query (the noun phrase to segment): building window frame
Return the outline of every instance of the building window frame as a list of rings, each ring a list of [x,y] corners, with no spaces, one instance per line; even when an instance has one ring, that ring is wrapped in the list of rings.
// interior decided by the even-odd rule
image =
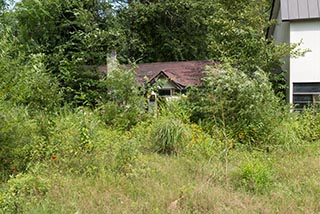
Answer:
[[[301,111],[305,109],[305,108],[309,108],[312,107],[318,109],[320,105],[320,83],[318,82],[311,82],[309,83],[293,83],[293,102],[295,110]]]

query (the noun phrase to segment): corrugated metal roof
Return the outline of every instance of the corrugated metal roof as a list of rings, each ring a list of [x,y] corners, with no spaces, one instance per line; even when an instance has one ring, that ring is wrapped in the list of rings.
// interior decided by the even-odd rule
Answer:
[[[283,21],[299,20],[310,19],[315,19],[320,18],[320,0],[281,0],[281,11],[282,17],[281,17]]]

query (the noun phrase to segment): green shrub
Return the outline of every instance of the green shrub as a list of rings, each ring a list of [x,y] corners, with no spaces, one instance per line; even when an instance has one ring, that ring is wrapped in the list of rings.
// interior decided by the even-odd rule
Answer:
[[[263,193],[267,191],[271,188],[273,180],[273,175],[274,177],[271,167],[266,162],[256,158],[245,161],[244,164],[243,162],[237,172],[234,175],[234,181],[235,185],[239,188],[243,188],[248,191],[258,193]]]
[[[5,102],[6,103],[0,103],[0,139],[1,143],[0,150],[0,171],[5,174],[6,173],[9,175],[14,172],[16,173],[25,169],[27,165],[25,161],[26,154],[24,150],[24,147],[31,144],[36,138],[39,131],[38,127],[35,120],[33,120],[28,111],[28,108],[24,107],[13,107],[12,105]]]
[[[1,98],[6,101],[9,101],[13,104],[19,105],[23,104],[31,107],[31,109],[52,110],[61,104],[61,98],[60,91],[58,85],[57,80],[50,75],[46,70],[44,63],[44,56],[40,54],[36,55],[31,55],[27,63],[21,60],[24,59],[8,60],[0,67],[1,72],[0,77],[2,81],[0,83],[0,93],[2,96]],[[1,61],[6,59],[1,59],[0,55],[0,64],[2,63]]]
[[[163,115],[171,115],[175,117],[180,119],[181,121],[185,123],[189,123],[190,121],[190,115],[189,106],[186,104],[187,98],[185,95],[182,95],[178,97],[180,98],[168,100],[166,101],[165,99],[160,101],[159,104],[160,114]]]
[[[191,124],[188,128],[190,130],[191,138],[191,139],[186,142],[183,147],[183,154],[194,159],[203,160],[209,160],[213,158],[213,156],[216,156],[219,149],[221,145],[227,139],[223,139],[223,136],[219,135],[220,136],[212,136],[210,135],[202,129],[199,125],[195,124]]]
[[[203,79],[204,83],[202,88],[193,89],[189,95],[188,101],[192,113],[191,120],[195,122],[202,121],[207,131],[211,132],[211,127],[217,126],[225,129],[232,137],[242,143],[257,145],[271,142],[275,144],[276,138],[273,134],[283,119],[283,107],[278,99],[274,94],[272,87],[267,75],[263,71],[257,70],[250,76],[241,71],[225,66],[210,68],[207,72],[207,76]]]
[[[183,122],[179,119],[172,116],[162,116],[154,120],[152,126],[150,136],[151,146],[152,144],[152,149],[156,152],[163,154],[177,154],[182,148],[185,142],[187,142],[190,138],[189,131]]]
[[[296,122],[296,130],[298,134],[301,138],[302,139],[306,141],[315,141],[320,140],[320,116],[319,112],[316,112],[312,109],[306,109],[298,115]]]
[[[45,162],[50,166],[55,166],[61,170],[62,168],[65,172],[86,173],[94,173],[95,163],[95,155],[96,147],[100,146],[101,140],[99,137],[102,127],[101,123],[97,116],[92,111],[85,109],[72,110],[67,108],[65,109],[61,109],[59,113],[46,117],[43,115],[39,115],[37,123],[40,128],[38,135],[34,138],[32,142],[23,147],[24,158],[24,162],[35,164],[39,162]]]
[[[140,121],[146,120],[145,119],[147,115],[142,106],[142,105],[138,106],[139,100],[138,103],[134,103],[130,104],[127,106],[123,106],[118,104],[114,102],[108,102],[100,105],[98,109],[99,114],[101,119],[106,125],[110,125],[123,130],[129,129],[135,125]]]
[[[24,213],[24,211],[30,204],[40,200],[40,197],[44,195],[48,192],[49,188],[49,183],[46,179],[30,174],[19,174],[15,177],[13,177],[7,182],[6,187],[4,192],[0,193],[0,213]]]
[[[58,115],[47,117],[39,115],[39,119],[43,119],[37,123],[41,128],[42,135],[38,135],[34,138],[33,142],[24,147],[25,161],[33,165],[39,162],[43,163],[54,171],[63,171],[64,173],[83,174],[90,176],[94,176],[100,173],[108,172],[117,173],[129,173],[139,153],[137,140],[128,132],[124,132],[114,128],[110,129],[106,128],[99,118],[96,112],[83,108],[75,110],[66,108],[61,110]]]
[[[103,121],[108,125],[114,125],[119,128],[125,129],[129,129],[140,121],[144,119],[145,111],[145,107],[146,101],[140,93],[133,71],[124,69],[117,65],[115,65],[108,70],[108,74],[105,78],[100,81],[100,85],[105,88],[104,93],[101,93],[101,101],[98,110],[100,114]]]

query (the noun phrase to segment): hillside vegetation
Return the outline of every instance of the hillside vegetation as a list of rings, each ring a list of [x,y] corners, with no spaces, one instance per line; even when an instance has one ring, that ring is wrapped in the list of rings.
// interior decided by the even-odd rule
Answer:
[[[293,47],[279,46],[264,38],[264,31],[269,23],[267,17],[271,1],[222,1],[218,0],[202,1],[117,1],[112,4],[108,1],[34,0],[22,0],[12,9],[5,0],[0,2],[0,213],[223,213],[320,213],[320,116],[315,106],[298,113],[281,100],[284,88],[282,74],[276,75],[272,72]],[[159,98],[159,108],[156,112],[148,111],[146,97],[157,87],[138,88],[133,70],[124,69],[115,62],[109,64],[107,72],[96,72],[95,67],[110,61],[107,55],[113,50],[117,51],[120,62],[137,62],[191,60],[218,60],[217,65],[207,67],[202,87],[190,88],[187,95],[168,102]]]

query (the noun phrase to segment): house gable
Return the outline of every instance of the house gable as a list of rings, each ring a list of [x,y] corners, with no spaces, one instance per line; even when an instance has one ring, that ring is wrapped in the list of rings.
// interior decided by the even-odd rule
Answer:
[[[183,61],[181,62],[160,62],[152,63],[138,64],[136,70],[136,75],[137,81],[140,86],[144,86],[147,82],[153,84],[159,77],[166,78],[174,85],[179,89],[183,89],[189,86],[196,86],[201,84],[201,80],[204,76],[203,71],[206,66],[214,63],[210,61]]]

